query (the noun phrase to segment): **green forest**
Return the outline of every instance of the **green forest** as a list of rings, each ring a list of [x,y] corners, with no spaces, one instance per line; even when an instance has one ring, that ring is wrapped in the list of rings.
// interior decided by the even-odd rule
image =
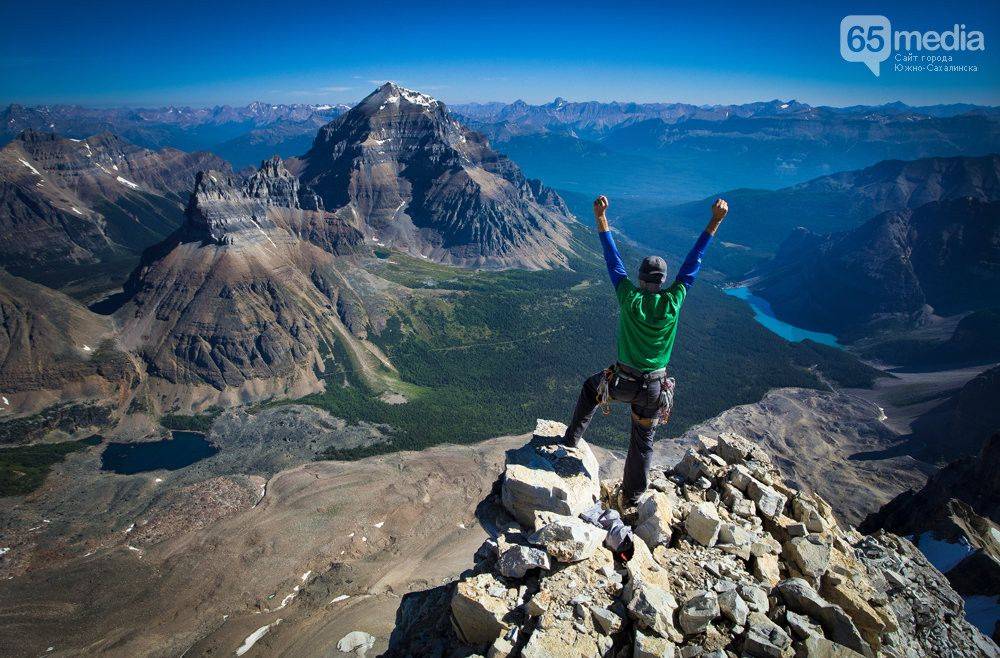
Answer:
[[[598,248],[596,234],[577,225],[572,270],[480,272],[455,269],[398,255],[380,262],[381,276],[407,286],[447,292],[421,297],[391,318],[385,331],[372,339],[386,352],[406,382],[418,385],[408,404],[390,405],[369,394],[343,365],[349,361],[334,353],[335,366],[327,372],[327,391],[295,401],[320,406],[349,421],[364,420],[389,424],[397,431],[392,445],[324,455],[331,458],[353,458],[387,450],[418,449],[441,442],[468,443],[499,435],[528,432],[538,417],[568,421],[584,378],[614,362],[617,307]],[[812,343],[790,344],[756,323],[745,304],[726,295],[704,280],[693,287],[684,306],[670,371],[679,384],[671,423],[659,430],[659,438],[677,436],[696,423],[739,404],[757,401],[772,387],[826,387],[814,370],[845,386],[868,386],[877,373],[845,352]],[[610,418],[595,417],[587,438],[606,446],[625,446],[630,418],[626,405],[618,405]],[[621,248],[626,263],[638,262],[640,254],[626,244]]]

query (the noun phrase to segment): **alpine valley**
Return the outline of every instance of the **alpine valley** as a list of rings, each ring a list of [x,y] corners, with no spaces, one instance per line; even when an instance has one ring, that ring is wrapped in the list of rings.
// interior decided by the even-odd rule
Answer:
[[[353,105],[253,103],[247,106],[128,108],[10,105],[3,111],[0,161],[0,655],[337,655],[358,649],[388,655],[557,655],[556,646],[620,655],[743,656],[997,656],[1000,538],[995,471],[1000,423],[994,412],[1000,355],[1000,110],[978,105],[819,107],[791,100],[707,106],[678,103],[471,103],[454,106],[388,81]],[[595,422],[582,449],[545,447],[558,425],[537,418],[568,419],[582,379],[613,362],[617,309],[590,214],[595,194],[610,196],[609,218],[628,268],[653,251],[675,269],[709,217],[712,199],[723,195],[732,210],[686,300],[670,371],[677,381],[676,409],[657,435],[654,493],[641,511],[655,530],[630,573],[603,551],[560,565],[565,549],[529,541],[531,520],[557,498],[572,508],[582,488],[607,502],[622,471],[630,418],[623,404]],[[662,608],[635,603],[641,578],[683,599],[677,629]],[[761,314],[794,328],[830,334],[829,344],[784,338],[759,322]],[[698,630],[683,610],[702,594],[717,605]],[[516,472],[528,498],[511,503]],[[538,560],[516,574],[508,559]]]

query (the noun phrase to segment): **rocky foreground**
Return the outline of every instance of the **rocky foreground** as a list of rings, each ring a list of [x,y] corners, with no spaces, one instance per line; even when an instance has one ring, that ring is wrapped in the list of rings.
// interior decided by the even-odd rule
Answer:
[[[564,426],[541,420],[530,444],[509,452],[500,487],[483,505],[495,507],[501,521],[476,555],[476,565],[455,585],[450,604],[452,630],[460,645],[452,653],[479,651],[492,658],[511,656],[759,657],[1000,656],[998,647],[964,619],[963,601],[911,543],[887,532],[869,536],[839,525],[830,506],[820,497],[785,486],[766,453],[749,441],[732,433],[713,438],[701,437],[701,449],[688,451],[672,471],[652,473],[651,487],[635,508],[621,509],[616,482],[601,482],[590,446],[567,448],[558,444]],[[623,535],[620,523],[609,532],[592,520],[597,502],[604,521],[619,515],[632,531],[634,550],[627,561],[628,543],[610,550]],[[411,651],[442,653],[443,645],[456,641],[449,631],[448,639],[424,637]]]

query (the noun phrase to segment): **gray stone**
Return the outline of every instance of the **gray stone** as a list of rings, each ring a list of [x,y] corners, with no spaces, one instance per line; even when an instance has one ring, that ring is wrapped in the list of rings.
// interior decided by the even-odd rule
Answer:
[[[738,587],[739,594],[746,602],[751,611],[767,613],[769,605],[767,591],[757,586],[745,583],[741,583]]]
[[[704,546],[709,547],[714,546],[718,539],[721,524],[716,507],[710,503],[701,503],[692,509],[685,520],[685,530],[695,541]]]
[[[693,450],[689,449],[674,468],[674,472],[680,475],[686,480],[690,482],[695,482],[701,476],[709,473],[708,466],[705,461],[698,453]]]
[[[800,639],[805,639],[813,635],[818,635],[822,636],[822,628],[811,620],[808,616],[799,614],[786,609],[785,617],[789,627],[794,635]]]
[[[735,588],[720,593],[718,597],[718,601],[721,614],[732,622],[736,626],[744,626],[750,613],[749,607]]]
[[[778,517],[783,511],[786,501],[786,497],[773,488],[755,479],[751,479],[746,490],[747,496],[755,503],[760,514],[765,517],[770,518]]]
[[[637,523],[633,533],[642,539],[651,550],[660,545],[669,545],[672,538],[671,522],[673,517],[674,509],[669,497],[659,492],[652,492],[646,494],[641,498],[637,507]]]
[[[842,608],[823,599],[804,579],[792,578],[780,582],[776,587],[777,593],[785,603],[788,609],[808,616],[820,623],[828,638],[853,650],[866,655],[870,655],[870,649],[863,639],[854,623]]]
[[[749,485],[754,479],[747,467],[743,465],[736,465],[730,472],[730,483],[738,490],[745,493]]]
[[[730,464],[740,464],[746,461],[753,450],[754,446],[751,442],[744,438],[732,433],[725,433],[719,437],[718,443],[715,450],[717,454]]]
[[[451,602],[452,619],[458,636],[467,644],[490,644],[513,626],[508,615],[517,604],[516,594],[501,583],[490,573],[484,573],[459,581]]]
[[[594,605],[589,608],[595,625],[604,635],[610,635],[617,632],[621,629],[623,622],[622,618],[618,614],[611,610],[606,608]]]
[[[725,523],[720,528],[720,533],[718,538],[719,544],[731,544],[737,546],[741,546],[750,545],[754,539],[754,535],[741,525],[729,523]]]
[[[550,556],[561,562],[577,562],[591,557],[602,544],[605,533],[600,529],[580,519],[569,517],[564,517],[546,525],[528,538],[529,543],[536,545],[544,546]]]
[[[819,635],[812,635],[805,640],[804,645],[806,658],[864,658],[863,655],[845,646],[835,643]]]
[[[626,605],[630,615],[639,625],[653,632],[661,637],[667,638],[673,624],[673,616],[677,606],[677,602],[671,594],[661,588],[633,577],[627,585],[624,592]]]
[[[538,568],[549,569],[550,565],[549,555],[544,551],[536,548],[519,545],[515,545],[507,549],[501,556],[497,564],[497,569],[503,576],[518,579],[523,578],[530,569]]]
[[[784,630],[762,613],[755,612],[749,616],[747,629],[743,647],[743,651],[748,655],[761,658],[782,658],[783,652],[791,646],[791,638]]]
[[[810,535],[806,537],[797,537],[786,543],[784,547],[788,558],[793,561],[803,575],[815,582],[826,572],[829,567],[831,555],[831,547],[817,535]]]
[[[720,615],[720,606],[718,598],[715,592],[700,592],[686,601],[680,610],[679,623],[685,634],[694,635],[705,631],[714,619]]]
[[[675,654],[675,645],[669,640],[649,634],[636,627],[634,636],[632,658],[674,658]]]

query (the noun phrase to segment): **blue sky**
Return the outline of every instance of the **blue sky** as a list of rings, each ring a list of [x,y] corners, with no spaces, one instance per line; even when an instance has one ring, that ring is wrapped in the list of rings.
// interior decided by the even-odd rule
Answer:
[[[449,102],[523,100],[538,103],[560,96],[573,100],[675,101],[717,103],[796,98],[807,103],[843,105],[901,100],[914,104],[965,102],[1000,105],[1000,40],[1000,2],[990,2],[772,3],[758,9],[739,2],[624,3],[620,2],[410,2],[231,2],[227,0],[199,3],[78,2],[7,0],[0,4],[0,21],[7,27],[0,48],[0,103],[77,102],[90,105],[233,104],[259,100],[271,102],[352,102],[366,95],[378,81],[391,79]],[[842,61],[839,50],[839,24],[845,14],[884,14],[896,29],[943,30],[957,22],[985,32],[986,52],[962,55],[961,62],[978,65],[977,73],[895,73],[886,61],[878,79],[861,64]]]

